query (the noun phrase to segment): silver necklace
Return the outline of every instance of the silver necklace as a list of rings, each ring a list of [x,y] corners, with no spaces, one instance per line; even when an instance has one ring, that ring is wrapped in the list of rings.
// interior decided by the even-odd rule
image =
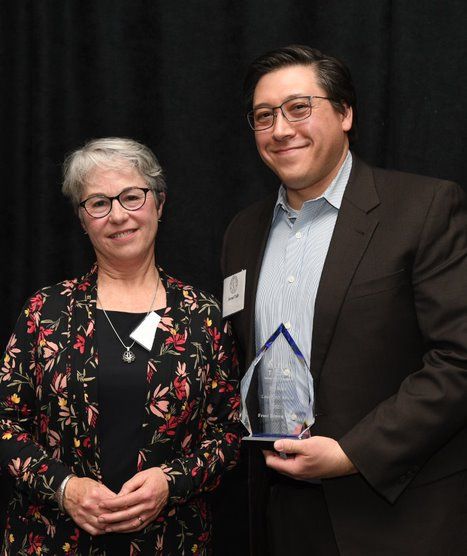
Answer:
[[[122,355],[122,360],[126,363],[131,363],[135,361],[136,357],[132,349],[135,343],[135,339],[131,344],[127,346],[123,341],[115,328],[102,303],[99,297],[96,293],[98,303],[99,303],[103,312],[113,331],[124,348],[124,351]],[[148,318],[147,317],[151,311],[156,298],[159,287],[160,281],[160,276],[158,273],[158,278],[157,283],[156,290],[149,309],[144,318]]]

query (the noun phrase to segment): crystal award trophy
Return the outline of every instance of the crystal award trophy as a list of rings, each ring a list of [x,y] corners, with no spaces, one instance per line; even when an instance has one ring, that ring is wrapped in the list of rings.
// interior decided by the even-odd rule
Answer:
[[[280,438],[306,438],[310,436],[309,430],[314,422],[313,403],[313,379],[305,359],[288,330],[282,323],[261,348],[241,381],[241,421],[250,434],[242,439],[249,446],[258,446],[264,449],[273,449],[274,441]],[[274,359],[272,355],[273,351],[276,351]]]

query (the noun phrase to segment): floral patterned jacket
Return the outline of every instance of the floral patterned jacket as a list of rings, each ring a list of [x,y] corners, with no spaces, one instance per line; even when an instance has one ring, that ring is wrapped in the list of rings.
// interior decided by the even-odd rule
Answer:
[[[97,264],[86,276],[40,290],[26,304],[7,347],[0,371],[0,469],[7,470],[15,479],[15,491],[9,506],[2,554],[101,554],[96,541],[59,510],[54,495],[61,482],[70,472],[100,481],[98,426],[99,404],[97,388],[98,354],[94,339]],[[132,539],[131,554],[205,554],[210,538],[209,515],[204,497],[199,495],[216,487],[224,470],[233,466],[237,460],[240,437],[238,419],[237,363],[229,321],[221,321],[219,307],[215,299],[166,275],[161,271],[161,278],[167,292],[167,306],[159,324],[147,368],[147,396],[143,426],[146,444],[140,450],[136,472],[154,466],[161,466],[169,482],[169,503],[161,516]]]

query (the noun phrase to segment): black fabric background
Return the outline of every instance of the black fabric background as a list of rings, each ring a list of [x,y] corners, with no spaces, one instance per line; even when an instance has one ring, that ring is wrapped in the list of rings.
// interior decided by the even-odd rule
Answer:
[[[60,167],[66,153],[93,137],[114,135],[134,137],[153,148],[167,174],[168,200],[157,240],[157,260],[169,273],[208,290],[220,292],[219,256],[223,232],[232,216],[243,207],[277,187],[277,179],[261,164],[242,110],[241,85],[248,62],[266,50],[291,43],[306,43],[345,60],[351,69],[359,98],[359,140],[354,150],[371,164],[451,179],[467,185],[466,128],[467,3],[463,0],[307,0],[186,0],[182,2],[127,0],[70,1],[66,0],[0,2],[1,191],[2,253],[0,338],[3,350],[25,298],[42,286],[84,273],[94,258],[74,214],[60,193]],[[0,500],[6,498],[5,482],[0,483]]]

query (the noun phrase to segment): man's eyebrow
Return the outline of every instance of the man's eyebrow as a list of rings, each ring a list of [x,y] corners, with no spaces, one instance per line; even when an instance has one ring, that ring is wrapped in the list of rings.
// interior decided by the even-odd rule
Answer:
[[[308,95],[300,93],[294,93],[284,98],[280,104],[284,104],[283,103],[296,98],[314,96],[312,95]],[[267,107],[271,108],[273,104],[264,102],[253,106],[253,109]]]

